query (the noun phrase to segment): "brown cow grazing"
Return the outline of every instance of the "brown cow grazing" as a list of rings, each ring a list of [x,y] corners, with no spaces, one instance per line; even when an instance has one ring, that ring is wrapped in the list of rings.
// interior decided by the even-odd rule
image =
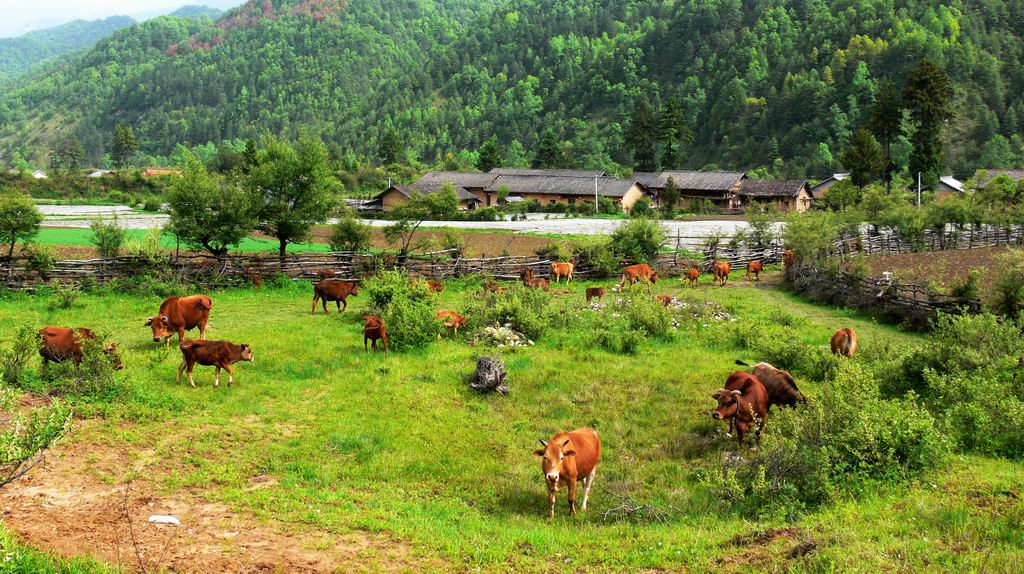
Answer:
[[[728,378],[725,387],[715,392],[711,397],[718,401],[718,405],[712,412],[712,418],[719,420],[729,420],[731,429],[734,425],[739,444],[743,445],[745,435],[756,425],[756,439],[759,443],[767,412],[767,392],[764,386],[754,375],[741,371],[736,371]]]
[[[540,442],[544,448],[536,450],[534,454],[542,458],[542,470],[546,479],[549,507],[548,520],[553,519],[556,493],[561,485],[567,485],[569,510],[572,515],[576,515],[577,482],[582,479],[584,488],[582,510],[586,510],[592,485],[600,460],[601,448],[600,441],[595,430],[588,428],[584,428],[556,434],[547,441],[541,439]]]
[[[570,262],[557,262],[551,264],[552,275],[555,279],[555,282],[558,283],[561,277],[567,277],[567,283],[571,282],[574,269],[574,264]]]
[[[458,330],[460,326],[462,327],[466,326],[467,322],[466,318],[457,312],[450,310],[440,310],[435,313],[435,317],[439,320],[443,321],[446,329],[446,334],[448,329],[452,329],[454,337],[458,335]]]
[[[722,261],[716,261],[713,266],[713,287],[718,282],[724,287],[731,271],[731,266],[728,262]]]
[[[686,275],[687,284],[692,287],[696,288],[699,284],[700,270],[696,267],[692,267],[687,270]]]
[[[258,288],[262,287],[263,281],[262,275],[257,269],[249,268],[244,271],[244,276],[254,288]]]
[[[630,286],[639,281],[644,281],[653,284],[657,284],[657,273],[650,265],[644,263],[623,267],[623,274],[619,285],[620,291],[628,281]]]
[[[80,327],[75,329],[51,326],[47,326],[39,331],[41,346],[39,350],[44,366],[50,361],[61,362],[71,359],[76,366],[80,365],[83,356],[82,345],[85,340],[96,340],[95,334],[89,329]],[[124,368],[118,353],[116,344],[103,344],[103,351],[109,359],[114,369],[119,370]]]
[[[524,286],[529,286],[529,282],[534,276],[533,270],[528,268],[524,268],[520,273],[520,278],[522,281]]]
[[[785,266],[788,267],[795,265],[796,261],[796,253],[791,250],[787,250],[783,252],[783,261]]]
[[[657,301],[667,308],[672,304],[675,299],[671,295],[665,294],[659,294],[655,296]]]
[[[350,296],[358,296],[358,285],[354,283],[341,280],[328,279],[319,282],[314,285],[314,295],[311,313],[315,314],[316,305],[320,301],[326,315],[327,311],[327,305],[328,301],[335,301],[339,314],[347,309],[347,298]]]
[[[759,281],[759,274],[764,271],[764,265],[762,260],[756,260],[748,262],[747,269],[745,279],[749,281],[752,274],[755,281]]]
[[[487,280],[482,285],[482,290],[485,292],[493,292],[497,293],[503,291],[499,283],[493,280]]]
[[[321,281],[335,278],[336,272],[332,269],[322,269],[318,270],[316,274],[319,280]]]
[[[550,291],[550,283],[548,279],[542,278],[532,278],[527,280],[526,286],[531,287],[537,287],[541,288],[545,291]]]
[[[379,317],[372,315],[368,315],[365,320],[364,327],[364,351],[367,350],[367,341],[372,341],[372,350],[378,351],[377,340],[381,340],[385,353],[388,349],[388,338],[384,322]]]
[[[444,292],[444,284],[439,280],[432,279],[428,279],[426,283],[428,288],[432,292],[440,294]]]
[[[191,386],[196,387],[192,375],[195,363],[205,366],[215,366],[215,386],[219,386],[219,381],[221,369],[227,370],[229,377],[228,385],[233,383],[233,371],[230,365],[242,361],[254,362],[254,358],[250,345],[246,344],[237,345],[226,341],[187,340],[180,343],[183,359],[178,371],[177,383],[180,384],[182,372],[187,371],[188,379]]]
[[[850,328],[842,328],[837,331],[831,339],[830,344],[832,353],[845,357],[850,358],[855,354],[858,345],[855,331]]]
[[[158,342],[163,338],[165,346],[169,347],[169,339],[176,331],[179,337],[179,343],[184,340],[185,331],[198,327],[200,331],[200,339],[205,339],[205,332],[212,304],[212,300],[207,295],[194,295],[183,297],[170,297],[165,300],[160,307],[158,315],[147,319],[145,326],[151,326],[154,341]]]
[[[753,366],[752,374],[764,385],[768,395],[767,411],[774,405],[785,406],[794,406],[798,403],[806,403],[807,399],[799,390],[792,376],[788,371],[780,370],[768,363],[762,362]],[[741,360],[737,360],[736,364],[743,366],[751,366]]]
[[[595,298],[602,300],[606,293],[606,289],[602,287],[590,287],[586,289],[586,300],[588,305],[590,304],[592,299]]]

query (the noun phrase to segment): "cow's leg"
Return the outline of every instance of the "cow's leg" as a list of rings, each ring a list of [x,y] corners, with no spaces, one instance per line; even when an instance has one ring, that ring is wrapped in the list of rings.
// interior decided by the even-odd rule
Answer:
[[[367,339],[364,335],[364,352],[367,351]]]
[[[590,474],[584,479],[584,490],[582,506],[582,510],[586,511],[591,490],[592,485],[596,475],[597,467],[595,466],[592,470]]]
[[[577,488],[578,484],[576,479],[571,478],[567,481],[568,491],[568,503],[571,515],[576,515],[576,500]]]
[[[555,486],[548,482],[548,501],[549,505],[548,518],[549,521],[553,519],[556,500],[556,493]]]
[[[187,370],[188,378],[190,385],[195,389],[195,382],[194,384],[193,374],[194,362],[189,362],[187,366]]]
[[[215,387],[219,387],[219,381],[221,369],[221,368],[220,364],[215,367]]]
[[[181,382],[181,378],[182,374],[186,367],[186,361],[183,359],[178,369],[177,374],[176,384],[180,384]]]
[[[341,300],[342,306],[341,312],[343,312],[347,310],[347,298]]]
[[[314,293],[314,296],[311,309],[311,314],[315,314],[315,309],[317,304],[319,300],[319,295],[316,293]]]
[[[229,365],[224,365],[224,370],[229,374],[229,378],[228,385],[234,384],[233,383],[233,370],[231,366]]]

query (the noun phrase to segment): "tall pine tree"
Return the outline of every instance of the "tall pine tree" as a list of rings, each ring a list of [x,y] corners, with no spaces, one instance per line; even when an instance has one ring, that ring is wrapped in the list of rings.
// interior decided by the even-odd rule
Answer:
[[[548,128],[543,134],[538,145],[534,159],[532,163],[532,167],[542,169],[559,167],[562,162],[562,153],[557,136],[552,128]]]
[[[636,171],[653,172],[658,170],[657,143],[658,127],[655,115],[646,97],[642,97],[637,99],[628,127],[624,135],[624,141],[626,145],[632,152]]]
[[[918,125],[913,141],[913,152],[910,159],[910,173],[913,178],[920,172],[923,186],[930,188],[937,182],[944,168],[943,124],[952,117],[950,106],[950,88],[948,76],[942,69],[927,60],[923,60],[910,74],[903,91],[903,105],[910,111],[911,117]]]
[[[493,136],[484,142],[479,150],[476,166],[481,172],[488,172],[495,167],[499,167],[504,163],[503,151],[496,137]]]
[[[115,167],[121,169],[127,166],[138,147],[136,137],[132,128],[120,122],[116,127],[113,139],[111,158]]]

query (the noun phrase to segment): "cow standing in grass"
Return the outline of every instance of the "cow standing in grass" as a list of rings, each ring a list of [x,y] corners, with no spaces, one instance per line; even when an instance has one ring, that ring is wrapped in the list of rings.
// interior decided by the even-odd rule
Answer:
[[[177,331],[179,342],[183,342],[185,331],[198,327],[200,331],[200,339],[205,339],[205,333],[210,311],[212,307],[212,301],[207,295],[194,295],[183,297],[168,297],[161,305],[157,316],[148,318],[145,325],[151,327],[152,331],[153,341],[159,342],[162,338],[165,343],[165,347],[169,347],[169,338]]]
[[[728,280],[731,270],[731,266],[728,262],[722,261],[716,261],[713,266],[713,286],[717,283],[724,287]]]
[[[841,328],[833,336],[830,341],[831,353],[850,358],[856,353],[858,346],[856,332],[850,328]]]
[[[730,375],[726,382],[725,387],[715,392],[711,397],[718,401],[718,405],[712,412],[712,418],[719,420],[726,420],[730,422],[730,431],[735,428],[738,442],[742,447],[746,435],[756,426],[756,440],[760,442],[760,437],[766,417],[768,397],[766,389],[756,376],[742,371],[737,371]]]
[[[466,318],[456,311],[448,310],[440,310],[435,313],[436,319],[443,322],[446,332],[451,328],[453,336],[457,336],[460,327],[465,327],[467,323]]]
[[[759,281],[759,274],[764,271],[764,265],[762,260],[755,260],[748,263],[746,272],[745,279],[749,281],[751,276],[753,275],[755,281]]]
[[[439,294],[443,293],[445,288],[443,282],[439,280],[432,279],[428,279],[426,283],[429,291]]]
[[[229,377],[228,385],[233,383],[233,372],[231,365],[241,361],[254,362],[254,357],[249,344],[238,345],[225,341],[185,340],[179,346],[184,357],[178,370],[177,383],[180,384],[182,373],[186,371],[190,385],[195,387],[192,374],[195,363],[205,366],[215,366],[215,386],[219,386],[219,381],[221,369],[227,370]]]
[[[649,264],[644,263],[624,267],[622,277],[619,286],[621,291],[627,282],[630,286],[639,281],[648,282],[651,284],[657,284],[657,273]]]
[[[602,287],[587,287],[585,293],[586,301],[588,305],[590,304],[592,299],[595,298],[602,300],[606,293],[606,289]]]
[[[41,346],[39,351],[45,367],[49,361],[62,362],[71,359],[77,368],[81,363],[83,355],[82,345],[87,340],[95,340],[96,336],[90,329],[81,327],[75,329],[51,326],[40,329],[39,334]],[[107,356],[113,368],[119,370],[124,367],[117,351],[117,344],[103,344],[103,351]]]
[[[364,325],[364,351],[367,351],[367,341],[372,341],[372,350],[378,351],[378,340],[381,341],[384,352],[388,351],[388,338],[385,324],[380,318],[374,315],[368,315],[365,320]]]
[[[671,295],[665,294],[659,294],[655,296],[655,297],[658,302],[667,308],[672,304],[675,299]]]
[[[567,283],[571,282],[574,270],[574,264],[570,262],[557,262],[551,264],[552,275],[556,283],[559,283],[561,277],[567,277]]]
[[[806,403],[807,399],[799,390],[792,375],[787,371],[778,369],[766,362],[762,362],[753,366],[752,374],[764,385],[768,395],[767,411],[774,405],[785,406],[794,406],[799,403]],[[743,366],[750,366],[741,360],[737,360],[736,364]]]
[[[541,439],[542,448],[533,453],[542,459],[541,467],[546,480],[549,506],[548,520],[553,519],[557,492],[562,485],[567,485],[569,510],[572,515],[576,515],[577,483],[582,479],[584,488],[582,510],[586,511],[590,493],[600,460],[601,444],[596,431],[589,428],[583,428],[568,432],[563,432],[556,434],[546,441]]]
[[[700,270],[696,267],[692,267],[687,270],[686,275],[687,284],[691,287],[695,288],[699,285]]]
[[[321,302],[325,315],[327,312],[327,305],[328,301],[335,301],[339,314],[347,309],[347,298],[350,296],[358,296],[358,285],[347,281],[328,279],[318,282],[314,287],[314,295],[311,313],[315,315],[317,303]]]

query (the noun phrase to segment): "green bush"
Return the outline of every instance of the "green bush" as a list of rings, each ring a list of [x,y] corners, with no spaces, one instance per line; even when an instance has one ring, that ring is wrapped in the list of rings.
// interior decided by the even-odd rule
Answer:
[[[372,236],[372,227],[356,219],[352,211],[345,211],[333,227],[329,242],[332,251],[358,252],[367,251],[370,247]]]
[[[147,196],[143,202],[143,210],[150,212],[157,212],[161,211],[162,207],[162,201],[157,197],[151,196]]]
[[[965,301],[972,300],[978,300],[980,297],[980,282],[981,272],[978,270],[971,270],[963,281],[953,284],[950,289],[950,294]]]
[[[126,237],[126,229],[120,226],[116,219],[108,223],[99,219],[94,220],[89,224],[93,234],[91,240],[101,258],[114,258],[119,256]]]
[[[962,450],[1017,459],[1024,457],[1024,377],[1016,372],[1006,371],[985,376],[966,374],[942,374],[929,370],[924,375],[930,398],[926,405],[935,413],[946,433]]]
[[[15,331],[12,344],[9,349],[0,351],[0,380],[4,385],[21,388],[25,382],[24,376],[29,362],[38,352],[39,344],[39,333],[32,325],[22,325]]]
[[[608,308],[614,309],[622,315],[628,323],[630,328],[647,336],[663,339],[671,339],[673,334],[672,316],[662,304],[646,293],[630,292],[622,296],[622,303]]]
[[[644,218],[631,220],[620,226],[612,233],[610,244],[612,250],[615,254],[635,262],[650,262],[654,261],[665,239],[664,229],[655,221]]]
[[[124,250],[127,255],[142,259],[151,264],[156,264],[166,259],[166,254],[161,246],[161,241],[163,234],[163,230],[159,228],[150,228],[139,237],[129,239],[125,244]]]
[[[46,245],[33,243],[25,246],[23,250],[23,254],[28,257],[26,268],[43,278],[47,278],[55,266],[57,260],[53,250],[50,246]]]
[[[656,216],[655,210],[653,208],[650,200],[646,198],[642,198],[635,202],[629,214],[633,218],[651,218]]]
[[[539,339],[551,325],[551,310],[552,296],[543,290],[514,285],[500,293],[489,293],[484,297],[479,298],[467,309],[466,314],[470,329],[475,330],[491,325],[508,325],[513,329],[526,335],[531,339]]]
[[[998,271],[995,281],[995,293],[994,306],[996,311],[1005,316],[1015,319],[1019,318],[1021,309],[1024,304],[1024,250],[1018,249],[1012,249],[997,258],[998,263],[997,267]]]
[[[828,348],[810,345],[803,342],[799,334],[791,327],[769,322],[742,322],[734,325],[733,332],[736,345],[748,349],[755,360],[768,362],[778,368],[791,371],[816,380],[825,380],[834,372],[840,362],[836,356],[831,354]]]
[[[593,269],[596,275],[604,277],[615,276],[620,273],[620,262],[613,250],[608,239],[600,237],[595,237],[582,240],[572,247],[572,258],[576,260],[578,267],[587,267]]]
[[[81,294],[81,289],[73,283],[65,283],[55,280],[51,282],[51,290],[47,304],[48,309],[53,310],[71,308],[77,301]]]
[[[0,409],[11,413],[0,435],[0,487],[7,484],[23,473],[25,468],[43,451],[53,446],[71,428],[72,414],[71,408],[61,400],[53,400],[50,404],[34,408],[27,412],[18,409],[16,405],[19,393],[11,389],[0,389]]]
[[[99,335],[94,339],[82,340],[82,361],[77,367],[72,360],[59,363],[50,362],[43,373],[43,379],[49,386],[46,392],[79,399],[100,400],[110,401],[120,395],[124,388],[117,380],[111,359],[104,350],[105,338]]]
[[[385,270],[366,280],[361,287],[361,292],[368,294],[370,313],[380,316],[387,328],[390,345],[394,350],[405,350],[425,346],[436,338],[442,325],[436,320],[429,290],[424,281],[410,281],[405,272]]]
[[[595,344],[612,353],[635,355],[646,338],[643,333],[631,327],[628,321],[620,317],[613,317],[609,314],[601,313],[594,322],[591,331]]]

